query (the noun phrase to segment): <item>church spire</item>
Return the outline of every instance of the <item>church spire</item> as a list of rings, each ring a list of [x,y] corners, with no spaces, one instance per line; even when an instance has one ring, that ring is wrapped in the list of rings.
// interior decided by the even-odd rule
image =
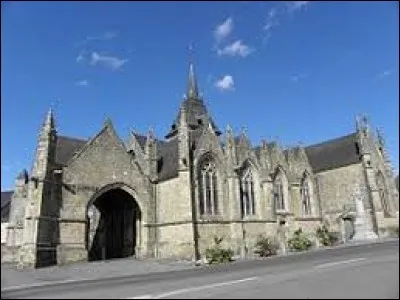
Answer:
[[[55,126],[54,115],[52,108],[50,108],[47,113],[44,124],[42,130],[42,131],[47,132],[51,132],[55,130]]]
[[[197,83],[197,81],[194,68],[193,55],[193,46],[190,46],[189,49],[190,56],[189,69],[188,87],[187,94],[187,99],[198,99],[199,97]]]
[[[198,99],[198,93],[197,82],[195,73],[194,68],[194,63],[192,62],[190,62],[189,69],[189,78],[188,85],[187,98],[190,99]]]

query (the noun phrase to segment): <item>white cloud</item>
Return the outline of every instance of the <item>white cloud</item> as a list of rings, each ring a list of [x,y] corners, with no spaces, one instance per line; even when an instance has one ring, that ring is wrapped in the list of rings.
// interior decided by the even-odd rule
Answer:
[[[287,4],[287,8],[289,13],[297,11],[302,9],[306,7],[309,3],[309,1],[289,1]]]
[[[230,17],[226,19],[222,24],[218,25],[214,31],[214,36],[217,42],[221,42],[224,39],[228,37],[233,30],[234,25],[233,21],[234,20]]]
[[[373,78],[373,81],[376,81],[384,78],[393,74],[396,71],[393,69],[389,70],[386,70],[380,73]]]
[[[237,40],[231,44],[226,46],[222,49],[218,49],[217,52],[219,56],[227,55],[230,56],[237,56],[245,57],[252,53],[255,50],[244,44],[241,40]]]
[[[386,70],[377,76],[381,77],[380,78],[390,75],[395,71],[392,70]]]
[[[279,25],[278,18],[277,19],[278,13],[278,12],[276,8],[271,8],[268,13],[267,19],[263,29],[268,32],[272,30],[272,28],[278,25]]]
[[[89,36],[85,39],[90,40],[110,40],[118,36],[117,32],[109,31],[108,31],[98,36]]]
[[[84,60],[85,60],[84,53],[85,55],[85,50],[82,50],[78,55],[76,58],[76,62],[78,63]]]
[[[263,43],[267,42],[271,38],[273,29],[279,25],[280,25],[280,19],[284,18],[286,14],[287,15],[293,13],[302,9],[309,5],[309,1],[289,1],[283,6],[278,7],[278,6],[270,8],[264,25],[263,30],[265,33],[263,37]]]
[[[233,77],[230,75],[225,75],[224,77],[220,79],[215,82],[215,86],[222,91],[226,91],[231,90],[231,91],[235,89]]]
[[[104,41],[113,39],[118,36],[118,33],[114,31],[107,31],[102,34],[97,36],[87,36],[84,40],[77,43],[76,46],[82,46],[82,45],[87,43],[90,41]]]
[[[112,70],[116,70],[120,68],[129,61],[127,60],[129,59],[121,59],[116,57],[110,56],[105,56],[101,55],[96,52],[92,52],[91,60],[90,64],[94,66],[98,64],[111,69]]]
[[[99,35],[95,36],[88,36],[86,37],[86,41],[103,41],[112,40],[112,39],[117,37],[118,35],[118,33],[114,31],[107,31]]]
[[[80,80],[79,82],[78,80],[75,84],[75,85],[83,87],[87,87],[89,84],[88,80]]]
[[[308,77],[308,75],[306,74],[296,74],[298,75],[294,75],[290,77],[291,81],[296,82],[297,82]]]
[[[264,25],[263,30],[265,33],[262,39],[264,44],[266,44],[272,36],[272,32],[273,28],[279,25],[279,18],[278,18],[282,12],[280,11],[275,7],[272,7],[268,12],[268,13],[265,24]]]

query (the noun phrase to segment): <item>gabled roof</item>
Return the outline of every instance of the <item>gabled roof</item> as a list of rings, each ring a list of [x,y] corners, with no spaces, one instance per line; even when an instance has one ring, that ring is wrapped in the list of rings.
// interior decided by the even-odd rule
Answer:
[[[173,139],[168,141],[163,141],[156,139],[155,140],[157,144],[158,168],[158,180],[162,181],[178,176],[178,138]],[[133,133],[140,146],[143,150],[147,139],[146,135],[137,134],[139,133]]]
[[[352,134],[341,137],[334,139],[318,144],[309,146],[305,148],[306,153],[308,157],[310,164],[314,172],[320,172],[337,168],[342,167],[360,162],[360,158],[357,141],[357,133],[352,133]]]
[[[57,138],[56,151],[56,163],[63,165],[66,165],[68,161],[72,158],[72,156],[82,148],[87,142],[86,140],[63,136],[58,136]]]
[[[13,191],[2,191],[1,194],[1,222],[7,222],[9,221],[9,217],[11,204],[11,200],[13,193]]]

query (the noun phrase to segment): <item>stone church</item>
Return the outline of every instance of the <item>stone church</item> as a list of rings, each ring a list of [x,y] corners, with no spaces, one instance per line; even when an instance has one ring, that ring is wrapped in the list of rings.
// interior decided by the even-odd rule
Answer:
[[[382,236],[385,229],[398,223],[398,190],[381,134],[373,132],[365,118],[357,118],[354,132],[307,147],[301,145],[284,149],[276,141],[265,142],[253,147],[244,130],[236,135],[228,125],[223,133],[210,116],[198,90],[193,62],[189,64],[187,92],[169,131],[161,140],[151,132],[144,134],[131,133],[126,141],[121,140],[108,118],[98,133],[87,141],[57,134],[53,112],[49,111],[40,132],[31,172],[24,170],[16,178],[14,191],[2,193],[2,221],[5,237],[2,246],[2,262],[14,262],[24,266],[37,267],[81,261],[90,261],[125,257],[162,259],[167,258],[200,260],[204,257],[205,249],[213,244],[214,236],[222,237],[225,245],[231,247],[237,256],[251,252],[259,235],[275,237],[284,231],[287,237],[300,227],[311,234],[322,224],[328,223],[333,231],[341,232],[343,220],[352,219],[356,224],[361,215],[370,228],[370,236]],[[356,198],[361,200],[357,206]]]

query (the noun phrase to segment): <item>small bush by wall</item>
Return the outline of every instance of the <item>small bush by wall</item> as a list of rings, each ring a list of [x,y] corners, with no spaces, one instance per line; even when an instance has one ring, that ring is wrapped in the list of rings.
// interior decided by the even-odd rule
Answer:
[[[399,227],[397,226],[390,226],[389,228],[388,226],[386,231],[388,236],[391,237],[397,237],[398,239],[399,235]]]
[[[206,255],[207,260],[209,264],[220,263],[225,263],[233,261],[233,255],[234,253],[232,249],[228,248],[229,249],[223,248],[221,245],[222,240],[223,242],[223,238],[214,237],[214,244],[211,248],[207,248],[205,253]]]
[[[320,243],[324,246],[331,246],[336,245],[339,241],[339,236],[334,232],[330,231],[326,225],[322,225],[324,226],[318,228],[316,231],[316,235]]]
[[[276,242],[275,242],[269,237],[259,235],[256,242],[255,247],[255,253],[261,257],[266,257],[274,255],[276,255],[279,248],[279,247]]]
[[[311,248],[313,244],[311,240],[307,237],[307,235],[303,233],[302,228],[299,228],[299,229],[295,231],[293,235],[288,241],[288,246],[290,250],[295,251],[305,251]]]

